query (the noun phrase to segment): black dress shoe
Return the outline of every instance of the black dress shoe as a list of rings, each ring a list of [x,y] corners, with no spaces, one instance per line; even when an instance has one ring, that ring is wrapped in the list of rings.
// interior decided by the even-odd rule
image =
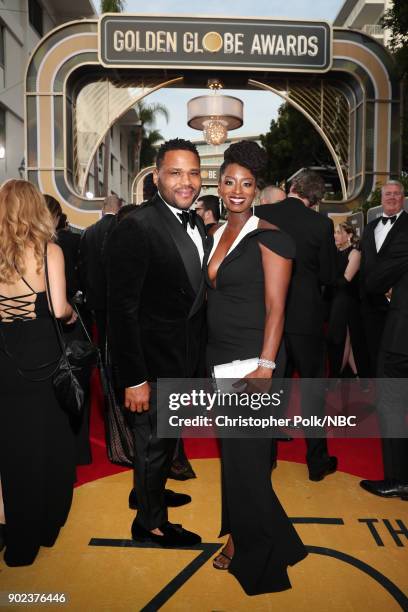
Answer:
[[[157,544],[162,547],[189,547],[201,543],[201,538],[199,535],[184,529],[183,529],[181,525],[166,523],[162,526],[160,528],[163,534],[162,536],[154,534],[150,531],[145,529],[137,523],[135,518],[133,522],[131,530],[132,535],[132,539],[138,542],[151,542]]]
[[[367,480],[363,480],[359,483],[362,488],[370,493],[383,497],[399,497],[403,500],[408,501],[408,483],[396,480],[383,480],[377,481]]]
[[[187,504],[192,501],[190,496],[186,494],[177,493],[171,490],[165,489],[164,495],[165,499],[165,503],[167,507],[179,507]],[[132,489],[129,495],[129,509],[139,509],[138,501],[135,489]]]
[[[337,470],[337,457],[333,456],[330,456],[326,464],[322,467],[317,470],[309,470],[309,480],[314,481],[321,481],[326,476],[333,473]]]

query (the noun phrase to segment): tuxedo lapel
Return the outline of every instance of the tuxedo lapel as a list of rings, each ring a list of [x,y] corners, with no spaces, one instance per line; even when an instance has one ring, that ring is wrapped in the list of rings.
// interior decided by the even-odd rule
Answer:
[[[199,254],[194,243],[182,225],[164,203],[158,195],[153,202],[160,218],[160,222],[165,225],[181,257],[188,277],[191,285],[195,293],[199,292],[200,286],[202,279],[202,273]]]
[[[206,251],[208,247],[208,242],[207,236],[205,231],[205,227],[201,218],[197,213],[196,218],[196,227],[197,227],[200,234],[203,245],[204,254],[203,263],[204,264],[205,259]]]
[[[380,253],[385,251],[388,245],[399,232],[404,224],[406,213],[403,211],[391,228],[388,233],[378,253]]]
[[[381,218],[377,219],[377,223],[373,223],[373,224],[370,228],[368,234],[368,248],[370,255],[376,256],[377,252],[377,251],[375,239],[375,229],[377,226],[380,221],[381,223]]]

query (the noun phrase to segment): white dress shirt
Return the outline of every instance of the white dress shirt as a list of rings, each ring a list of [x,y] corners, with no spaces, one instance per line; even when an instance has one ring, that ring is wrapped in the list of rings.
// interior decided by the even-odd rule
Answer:
[[[381,217],[375,228],[374,233],[377,253],[380,250],[389,232],[393,226],[392,222],[383,223]],[[402,210],[397,214],[391,216],[397,216],[394,224],[402,212]],[[389,215],[382,214],[383,217],[389,217]]]
[[[199,231],[197,227],[191,228],[190,224],[187,224],[187,232],[190,237],[197,248],[200,259],[200,263],[202,267],[204,256],[204,251],[202,239]],[[163,198],[159,191],[158,194],[164,203],[167,207],[175,216],[178,221],[182,224],[182,219],[177,215],[182,212],[182,210],[169,205]],[[191,209],[185,209],[185,212],[187,212]]]

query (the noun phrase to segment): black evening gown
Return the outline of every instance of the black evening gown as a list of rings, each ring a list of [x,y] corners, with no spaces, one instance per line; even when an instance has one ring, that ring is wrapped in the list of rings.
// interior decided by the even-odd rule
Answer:
[[[365,337],[361,312],[359,272],[356,273],[351,281],[347,281],[344,276],[345,271],[348,265],[350,252],[356,247],[351,246],[341,251],[337,250],[337,281],[336,286],[329,289],[329,318],[327,338],[330,376],[335,377],[340,377],[347,332],[348,328],[358,374],[362,378],[369,377],[369,367]]]
[[[40,546],[52,546],[58,534],[60,527],[64,525],[71,505],[75,475],[73,438],[67,416],[62,410],[56,399],[50,377],[60,356],[54,324],[49,314],[45,292],[39,292],[36,297],[35,308],[36,319],[25,318],[24,300],[20,295],[21,316],[8,323],[0,321],[0,471],[6,521],[5,537],[6,547],[4,558],[8,565],[27,565],[33,562]],[[7,299],[0,295],[3,308],[10,304]],[[26,298],[36,293],[28,286]],[[51,364],[46,367],[38,369],[43,364]]]
[[[276,440],[270,439],[222,439],[221,444],[222,522],[220,536],[231,533],[236,551],[228,569],[239,581],[245,592],[249,595],[280,591],[291,587],[286,568],[305,558],[307,552],[273,490],[271,480],[272,462],[275,452]],[[208,291],[208,338],[207,359],[209,366],[259,356],[263,345],[265,313],[264,278],[259,242],[284,258],[293,258],[295,254],[294,243],[288,235],[276,230],[257,229],[257,217],[252,217],[245,226],[247,233],[225,258],[218,270],[215,289],[207,277]]]

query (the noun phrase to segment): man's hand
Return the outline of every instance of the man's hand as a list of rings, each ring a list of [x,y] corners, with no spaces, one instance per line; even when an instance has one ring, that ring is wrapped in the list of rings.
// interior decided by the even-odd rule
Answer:
[[[137,387],[133,388],[125,388],[125,400],[124,402],[125,408],[129,409],[132,412],[136,412],[141,413],[150,409],[149,403],[150,395],[151,391],[149,383],[147,381],[141,385]]]

